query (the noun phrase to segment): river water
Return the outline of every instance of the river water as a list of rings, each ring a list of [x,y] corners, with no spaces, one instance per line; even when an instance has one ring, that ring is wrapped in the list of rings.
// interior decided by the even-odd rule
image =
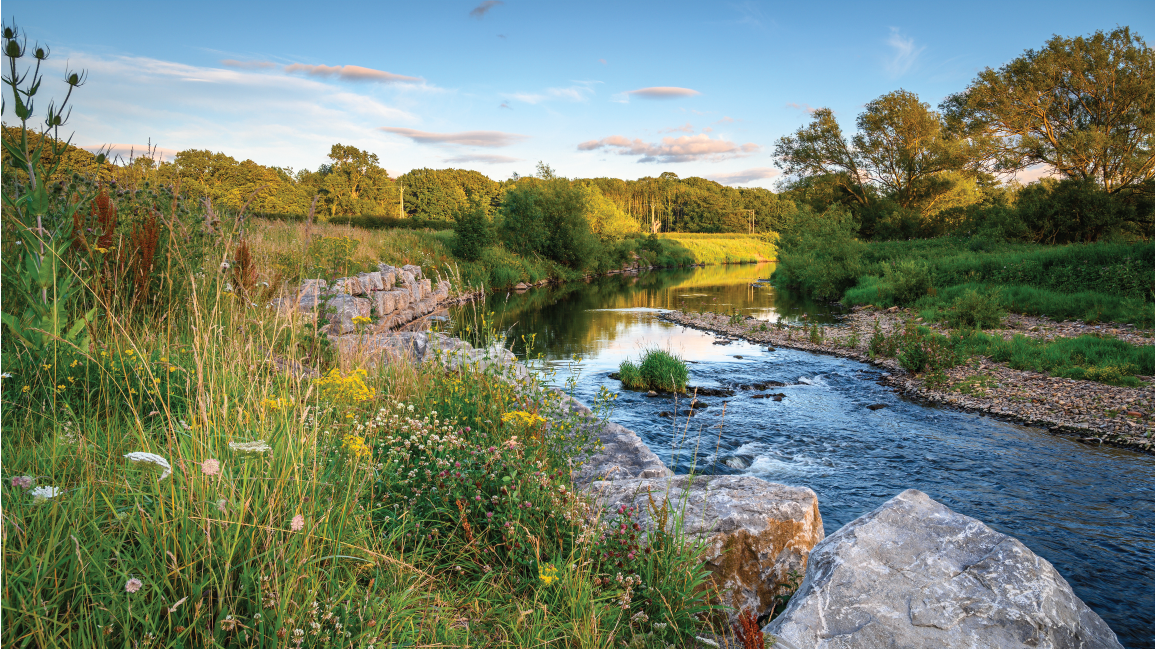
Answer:
[[[713,335],[658,320],[662,310],[680,308],[751,315],[767,320],[837,322],[838,314],[828,305],[806,301],[757,281],[773,272],[773,264],[710,267],[611,277],[490,297],[485,304],[462,307],[453,315],[456,323],[476,320],[478,312],[492,312],[491,320],[506,329],[515,352],[566,374],[576,374],[575,396],[592,405],[603,386],[618,394],[611,418],[636,432],[671,467],[681,473],[694,464],[698,471],[755,475],[773,482],[811,487],[817,494],[827,535],[907,488],[918,488],[949,507],[1014,537],[1054,564],[1080,597],[1105,619],[1127,647],[1154,647],[1154,492],[1152,456],[1124,450],[1092,447],[1048,434],[1045,430],[909,401],[877,383],[882,371],[861,362],[787,349],[773,351],[744,342],[722,342]],[[638,359],[649,346],[671,350],[690,362],[690,384],[703,387],[735,386],[773,380],[789,384],[766,391],[786,394],[782,401],[751,398],[761,391],[739,390],[730,398],[703,398],[710,406],[693,417],[665,418],[659,413],[678,410],[670,397],[651,397],[624,389],[609,376],[625,358]],[[866,405],[881,403],[888,407],[871,411]]]

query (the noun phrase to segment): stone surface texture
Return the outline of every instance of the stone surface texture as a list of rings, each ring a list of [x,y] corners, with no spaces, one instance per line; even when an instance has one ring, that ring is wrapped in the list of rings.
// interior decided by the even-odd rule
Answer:
[[[1053,566],[1014,538],[994,531],[978,520],[956,513],[917,490],[907,490],[840,529],[812,550],[807,576],[785,611],[764,629],[777,638],[777,647],[814,648],[892,648],[1033,647],[1046,648],[1123,647],[1107,624],[1075,595]]]
[[[656,526],[655,509],[666,502],[672,512],[681,512],[683,531],[693,538],[706,543],[703,559],[733,616],[747,608],[760,617],[771,612],[776,595],[784,594],[793,574],[803,576],[812,548],[823,539],[824,533],[816,494],[809,488],[780,485],[750,476],[681,476],[668,478],[625,479],[593,482],[590,489],[608,510],[634,506],[644,528]],[[668,529],[674,524],[672,516],[664,523]]]

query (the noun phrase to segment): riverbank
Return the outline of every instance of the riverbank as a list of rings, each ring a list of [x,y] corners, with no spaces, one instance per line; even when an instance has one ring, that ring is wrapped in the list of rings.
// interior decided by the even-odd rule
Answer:
[[[818,329],[813,341],[807,328],[796,326],[775,327],[750,319],[736,321],[730,316],[708,312],[696,313],[675,310],[661,315],[662,320],[749,341],[844,357],[880,366],[888,371],[880,381],[909,397],[964,410],[985,413],[995,417],[1047,428],[1052,433],[1070,436],[1091,444],[1102,444],[1153,452],[1153,378],[1144,376],[1140,388],[1114,386],[1090,381],[1060,378],[1041,373],[1017,370],[982,356],[945,371],[946,380],[931,386],[927,376],[908,373],[897,359],[870,355],[868,346],[876,327],[885,335],[902,331],[906,322],[918,319],[918,315],[905,310],[877,310],[860,308],[845,317],[843,325]],[[1152,345],[1151,334],[1132,328],[1112,328],[1013,315],[1006,320],[1006,329],[987,331],[1008,339],[1015,333],[1046,340],[1094,332],[1114,336],[1135,345]]]

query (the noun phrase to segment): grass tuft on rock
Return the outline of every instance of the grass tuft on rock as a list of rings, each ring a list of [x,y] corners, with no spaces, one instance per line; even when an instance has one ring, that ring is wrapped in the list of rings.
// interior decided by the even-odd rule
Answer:
[[[619,377],[625,387],[638,390],[660,390],[670,392],[682,392],[686,390],[689,374],[686,362],[676,355],[660,349],[653,348],[645,351],[641,360],[637,365],[628,359],[622,362],[619,369]]]

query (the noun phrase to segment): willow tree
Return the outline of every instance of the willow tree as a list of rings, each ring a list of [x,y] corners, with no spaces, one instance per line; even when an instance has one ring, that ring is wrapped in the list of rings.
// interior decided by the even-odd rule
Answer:
[[[951,96],[941,106],[954,128],[962,132],[988,137],[996,148],[992,167],[997,171],[1012,171],[1043,163],[1070,178],[1093,181],[1112,194],[1128,190],[1151,195],[1153,179],[1154,50],[1125,26],[1106,34],[1100,30],[1088,37],[1063,38],[1055,35],[1040,50],[1030,50],[998,69],[984,69],[964,92]]]

